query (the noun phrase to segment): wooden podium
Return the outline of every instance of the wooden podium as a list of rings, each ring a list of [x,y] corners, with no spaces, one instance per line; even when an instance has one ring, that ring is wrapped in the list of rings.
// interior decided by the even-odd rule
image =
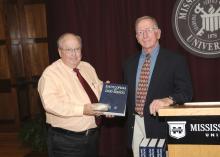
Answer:
[[[159,116],[165,117],[167,123],[168,129],[168,136],[167,140],[169,157],[220,157],[220,102],[199,102],[197,103],[187,103],[183,105],[180,105],[163,108],[158,111]],[[190,136],[188,140],[181,140],[181,138],[177,139],[170,137],[172,134],[172,129],[168,124],[170,120],[178,123],[179,120],[186,123],[191,119],[194,120],[193,124],[189,124],[188,128],[189,133],[185,135],[187,136],[193,132],[193,136]],[[197,122],[205,118],[209,120],[206,125],[206,121],[201,123]],[[180,127],[174,126],[175,133],[181,130]],[[196,137],[197,132],[200,134]],[[197,139],[198,143],[194,141]],[[193,127],[190,130],[189,127]],[[187,129],[187,127],[183,129]]]

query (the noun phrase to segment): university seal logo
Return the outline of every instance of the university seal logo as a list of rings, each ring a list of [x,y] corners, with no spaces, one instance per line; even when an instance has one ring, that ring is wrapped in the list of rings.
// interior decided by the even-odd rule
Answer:
[[[172,24],[174,33],[177,39],[182,46],[188,51],[197,56],[208,58],[213,58],[220,57],[220,0],[177,0],[176,4],[173,11],[172,20]]]
[[[169,136],[175,138],[175,139],[179,139],[185,137],[186,133],[185,128],[186,121],[169,121],[167,122],[169,126]]]

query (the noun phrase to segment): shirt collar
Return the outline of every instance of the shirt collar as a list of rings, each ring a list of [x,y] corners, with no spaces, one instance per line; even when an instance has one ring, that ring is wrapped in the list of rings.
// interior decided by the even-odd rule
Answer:
[[[151,54],[151,58],[156,58],[159,52],[160,44],[159,46],[159,42],[153,50]],[[145,58],[147,54],[146,53],[144,50],[145,49],[142,49],[141,54],[140,58],[141,56],[141,58]]]
[[[65,64],[63,62],[61,59],[59,59],[60,63],[63,67],[65,69],[68,71],[71,71],[72,73],[73,69],[74,68],[71,68]],[[80,69],[81,65],[81,60],[79,64],[79,65],[75,68]]]

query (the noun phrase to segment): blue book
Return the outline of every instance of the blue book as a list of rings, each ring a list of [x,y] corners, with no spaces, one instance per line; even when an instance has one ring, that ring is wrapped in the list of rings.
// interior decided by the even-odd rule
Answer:
[[[155,150],[158,139],[154,138],[152,138],[149,143],[147,147],[147,154],[148,156],[146,157],[156,157],[156,148]]]
[[[140,157],[166,157],[166,144],[165,139],[149,138],[143,138],[140,144],[139,149],[140,150],[139,153]]]
[[[128,89],[127,85],[123,84],[108,83],[104,83],[101,95],[99,102],[99,103],[103,104],[107,104],[108,106],[108,111],[104,112],[104,114],[109,115],[121,116],[125,116],[126,107],[126,103],[127,99]]]
[[[165,139],[159,139],[156,149],[156,152],[157,156],[155,157],[166,157],[166,146]]]
[[[150,140],[150,138],[143,138],[139,146],[139,156],[142,157],[147,157],[147,147]]]

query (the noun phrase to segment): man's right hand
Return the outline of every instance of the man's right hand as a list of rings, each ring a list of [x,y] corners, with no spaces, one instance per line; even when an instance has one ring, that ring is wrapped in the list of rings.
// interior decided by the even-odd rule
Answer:
[[[95,110],[96,106],[96,104],[86,104],[85,103],[84,108],[83,114],[85,115],[94,116],[98,116],[103,115],[103,113],[99,111]]]

